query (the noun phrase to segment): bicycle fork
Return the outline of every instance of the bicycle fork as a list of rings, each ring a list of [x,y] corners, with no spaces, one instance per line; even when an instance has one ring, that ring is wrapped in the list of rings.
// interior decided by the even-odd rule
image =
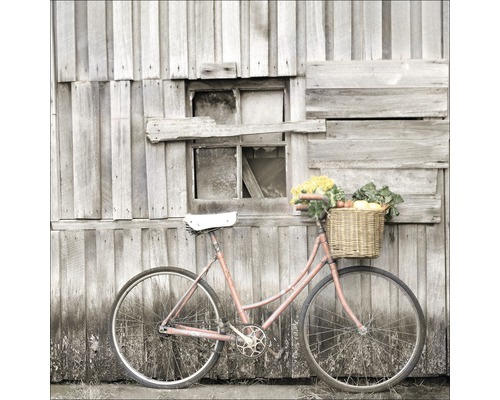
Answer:
[[[336,290],[336,294],[344,309],[349,318],[352,320],[357,327],[360,334],[363,335],[367,333],[367,329],[358,319],[350,307],[345,298],[343,292],[342,287],[340,283],[338,272],[336,264],[331,255],[325,231],[319,219],[316,219],[316,224],[318,228],[318,232],[320,240],[320,243],[327,258],[327,261],[329,265],[332,276]]]

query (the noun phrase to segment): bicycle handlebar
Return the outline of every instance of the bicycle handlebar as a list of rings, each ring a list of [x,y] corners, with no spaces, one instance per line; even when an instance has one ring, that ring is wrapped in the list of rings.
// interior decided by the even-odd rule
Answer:
[[[329,202],[329,201],[328,197],[320,194],[300,194],[299,197],[299,199],[304,200],[317,200],[322,201],[328,204]]]
[[[320,194],[304,194],[304,193],[299,195],[299,199],[302,200],[311,200],[322,201],[326,204],[328,205],[329,201],[328,197]],[[299,204],[294,207],[298,211],[304,211],[302,212],[308,211],[309,207],[305,204]],[[320,218],[321,220],[324,216],[324,212],[323,214]]]

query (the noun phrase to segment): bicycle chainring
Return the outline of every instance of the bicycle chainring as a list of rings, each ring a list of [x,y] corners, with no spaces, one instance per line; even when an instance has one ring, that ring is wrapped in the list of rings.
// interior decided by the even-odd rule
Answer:
[[[242,333],[249,337],[253,341],[250,343],[245,342],[242,338],[238,337],[236,341],[236,346],[238,350],[241,354],[247,358],[257,358],[261,356],[268,349],[269,345],[269,339],[261,327],[257,325],[247,324],[238,327]]]

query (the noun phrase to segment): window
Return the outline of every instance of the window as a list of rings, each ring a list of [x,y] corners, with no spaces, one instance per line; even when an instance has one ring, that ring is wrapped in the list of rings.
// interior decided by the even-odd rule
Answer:
[[[191,164],[193,169],[191,189],[191,211],[196,212],[213,212],[237,209],[245,213],[277,213],[287,210],[287,160],[286,153],[287,137],[284,133],[259,134],[222,138],[198,139],[191,143]],[[193,82],[189,87],[192,116],[208,116],[214,119],[217,124],[257,124],[282,122],[285,118],[285,90],[283,81],[273,81],[271,86],[256,83],[252,85],[225,84],[220,82],[208,83]]]

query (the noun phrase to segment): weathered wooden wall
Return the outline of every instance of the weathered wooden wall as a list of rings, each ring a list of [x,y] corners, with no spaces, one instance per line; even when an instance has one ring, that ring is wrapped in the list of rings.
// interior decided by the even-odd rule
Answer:
[[[205,238],[187,235],[179,218],[190,211],[188,142],[150,144],[145,137],[145,122],[148,117],[178,117],[190,115],[188,88],[190,79],[261,77],[251,85],[264,87],[268,77],[286,77],[287,119],[327,118],[327,134],[287,134],[288,187],[317,172],[330,175],[349,192],[369,180],[389,185],[406,198],[398,223],[388,225],[381,258],[370,262],[393,272],[407,282],[419,299],[428,322],[428,337],[423,357],[413,375],[436,375],[448,373],[447,331],[448,239],[448,44],[448,2],[434,1],[269,1],[255,2],[203,1],[141,2],[59,1],[53,3],[53,44],[51,106],[52,125],[51,134],[51,340],[52,380],[113,380],[123,378],[107,343],[107,316],[115,293],[133,274],[155,265],[180,265],[195,272],[204,265],[209,247]],[[283,288],[300,268],[312,244],[314,228],[290,211],[280,214],[243,216],[235,227],[218,233],[244,302],[257,300]],[[298,348],[297,319],[303,292],[272,331],[286,350],[283,362],[266,359],[253,363],[224,354],[213,377],[234,378],[262,376],[265,364],[273,377],[302,377],[310,374]],[[220,271],[214,269],[208,279],[222,299],[228,298]],[[233,247],[224,246],[231,239]]]

